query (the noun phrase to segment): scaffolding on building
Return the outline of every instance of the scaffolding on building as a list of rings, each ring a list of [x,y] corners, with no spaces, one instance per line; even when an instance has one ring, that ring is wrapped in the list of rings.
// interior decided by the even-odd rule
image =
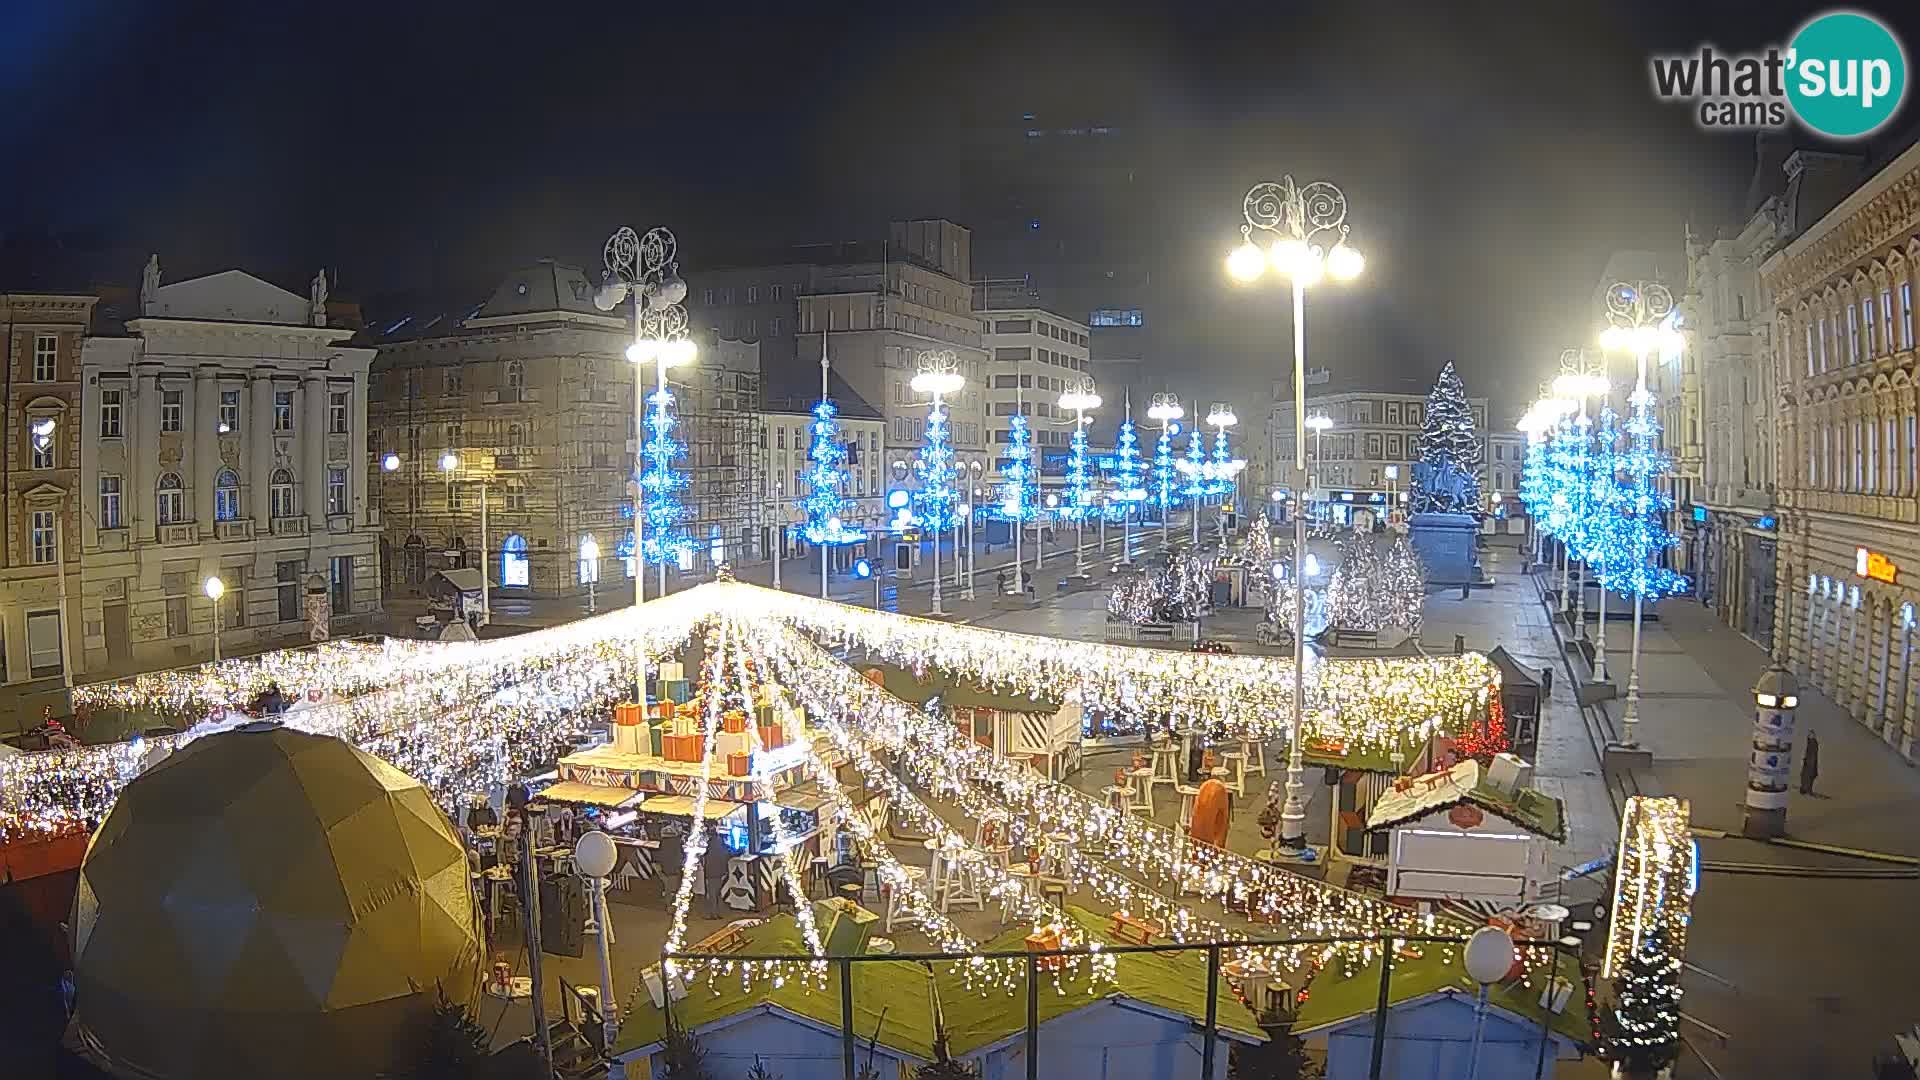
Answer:
[[[673,372],[676,381],[685,380],[678,401],[688,453],[684,463],[691,479],[686,498],[688,516],[684,526],[694,545],[691,565],[682,570],[704,577],[722,563],[751,563],[765,558],[764,533],[767,517],[764,495],[764,419],[761,411],[762,389],[757,347],[723,340],[716,347],[704,342],[699,364]]]

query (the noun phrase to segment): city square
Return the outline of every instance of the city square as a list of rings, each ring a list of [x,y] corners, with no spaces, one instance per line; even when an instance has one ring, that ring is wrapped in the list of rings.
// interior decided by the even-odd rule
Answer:
[[[309,26],[215,1],[203,23],[142,12],[86,48],[66,11],[15,20],[46,59],[18,70],[36,100],[15,126],[61,164],[0,197],[0,335],[7,361],[0,638],[0,1076],[174,1079],[235,1076],[724,1080],[1241,1080],[1913,1075],[1920,1064],[1919,948],[1901,931],[1920,884],[1917,624],[1920,146],[1906,104],[1905,16],[1849,10],[1513,13],[1494,43],[1433,12],[1301,9],[1277,43],[1176,12],[928,11],[856,28],[790,14],[620,13],[548,38],[376,9]],[[130,151],[82,137],[137,91],[147,120]],[[1526,67],[1573,34],[1591,43],[1546,91]],[[319,173],[288,149],[360,141]],[[135,44],[182,69],[172,80],[128,61]],[[364,60],[360,82],[335,81],[330,58]]]

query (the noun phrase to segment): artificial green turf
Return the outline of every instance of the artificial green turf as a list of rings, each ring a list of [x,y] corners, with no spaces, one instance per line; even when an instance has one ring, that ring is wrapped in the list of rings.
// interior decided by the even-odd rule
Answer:
[[[1348,974],[1337,957],[1310,983],[1308,999],[1299,1006],[1295,1030],[1310,1030],[1372,1012],[1377,1007],[1380,979],[1380,962],[1378,958]],[[1478,986],[1465,971],[1461,947],[1451,947],[1453,963],[1445,962],[1449,947],[1435,942],[1416,945],[1425,954],[1417,959],[1397,958],[1393,964],[1389,1000],[1393,1005],[1452,987],[1471,1001],[1477,999]],[[1557,958],[1557,974],[1575,987],[1564,1010],[1552,1017],[1551,1026],[1556,1031],[1584,1044],[1593,1038],[1578,962],[1563,954]],[[1489,1002],[1538,1024],[1544,1012],[1538,1001],[1546,988],[1543,976],[1535,976],[1530,987],[1518,980],[1493,986]]]

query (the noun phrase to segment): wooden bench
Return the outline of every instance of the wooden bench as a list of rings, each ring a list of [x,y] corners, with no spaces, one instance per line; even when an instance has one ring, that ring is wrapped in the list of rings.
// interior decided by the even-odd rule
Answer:
[[[1130,917],[1122,913],[1115,912],[1111,917],[1112,921],[1109,930],[1110,936],[1122,941],[1143,946],[1152,944],[1152,940],[1155,936],[1164,934],[1164,928],[1156,924]]]
[[[743,930],[736,927],[726,927],[688,947],[687,951],[694,953],[725,954],[739,951],[747,946],[749,941]]]

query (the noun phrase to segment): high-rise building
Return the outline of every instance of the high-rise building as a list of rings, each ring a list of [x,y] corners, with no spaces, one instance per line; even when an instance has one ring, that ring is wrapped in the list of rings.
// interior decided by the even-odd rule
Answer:
[[[987,328],[985,343],[990,355],[988,386],[989,440],[995,451],[989,468],[996,483],[1003,460],[999,455],[1010,439],[1009,418],[1019,412],[1028,417],[1032,443],[1040,468],[1039,485],[1057,487],[1064,484],[1075,414],[1057,405],[1060,394],[1090,377],[1089,334],[1087,325],[1042,307],[1024,306],[986,309],[979,313]],[[1116,416],[1123,405],[1117,396],[1107,396],[1096,416]]]

